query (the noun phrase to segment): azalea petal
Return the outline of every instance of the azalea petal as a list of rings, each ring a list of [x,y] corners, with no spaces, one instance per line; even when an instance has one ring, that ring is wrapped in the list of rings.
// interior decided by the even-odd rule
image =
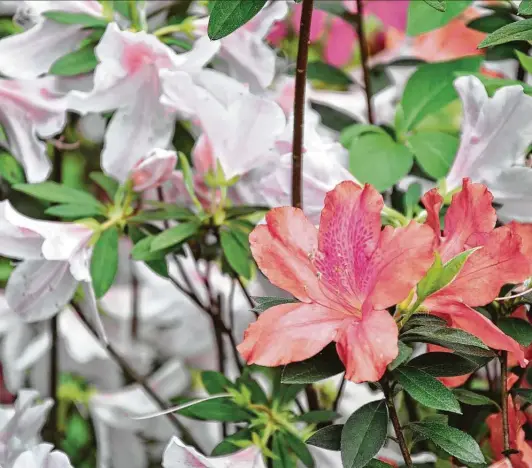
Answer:
[[[179,468],[187,466],[202,468],[266,468],[259,448],[254,446],[248,448],[229,455],[218,457],[206,457],[198,452],[192,447],[185,445],[181,440],[174,436],[169,443],[164,452],[162,464],[163,468]]]
[[[521,251],[532,263],[532,224],[523,224],[515,222],[511,222],[509,226],[521,239]]]
[[[387,365],[397,357],[398,351],[398,328],[392,316],[385,310],[373,310],[367,312],[361,320],[350,320],[342,330],[337,343],[338,355],[346,367],[345,378],[356,383],[365,382],[375,382],[379,380],[386,370]]]
[[[19,227],[11,223],[8,217],[10,211],[13,210],[9,202],[6,200],[0,203],[0,254],[9,258],[26,259],[38,259],[42,258],[41,247],[42,249],[43,238],[37,233],[28,229]]]
[[[521,237],[513,231],[511,227],[506,226],[496,229],[491,233],[486,235],[480,244],[472,243],[470,247],[483,246],[471,255],[458,275],[449,285],[435,294],[436,297],[450,297],[458,299],[473,307],[487,304],[497,297],[502,286],[509,283],[518,283],[524,281],[530,274],[530,260],[521,251]]]
[[[1,359],[2,357],[2,372],[5,386],[9,392],[16,394],[23,385],[26,375],[26,369],[20,369],[15,363],[17,358],[24,349],[31,341],[33,334],[29,325],[19,322],[10,328],[9,331],[3,339],[1,344],[2,350]]]
[[[194,82],[214,96],[224,107],[227,107],[241,97],[249,92],[248,86],[223,73],[209,69],[205,69],[194,75]]]
[[[84,293],[84,296],[81,305],[82,310],[84,310],[85,316],[94,326],[100,338],[104,343],[108,343],[108,341],[97,304],[93,286],[91,281],[81,281],[81,285]]]
[[[338,330],[347,316],[344,312],[329,309],[318,304],[290,303],[276,306],[266,310],[257,321],[249,326],[244,335],[244,341],[238,346],[238,350],[249,364],[255,364],[272,367],[293,362],[302,361],[315,355],[336,338]]]
[[[499,89],[492,98],[488,99],[484,86],[478,78],[471,76],[458,78],[455,82],[455,86],[464,103],[464,126],[462,132],[461,143],[455,161],[447,179],[448,187],[453,188],[459,185],[463,177],[471,177],[474,182],[482,182],[489,183],[494,180],[502,170],[515,164],[518,159],[522,159],[529,144],[532,139],[532,97],[525,95],[521,86],[510,86]]]
[[[140,192],[158,187],[163,183],[170,178],[177,162],[177,155],[175,151],[171,151],[160,149],[154,149],[139,163],[135,167],[132,172],[131,177],[133,181],[133,191]]]
[[[6,298],[10,307],[17,313],[22,320],[29,322],[44,320],[53,316],[69,302],[73,295],[78,283],[69,271],[69,263],[64,261],[28,260],[19,264],[11,274],[6,287]]]
[[[284,207],[271,210],[266,216],[266,225],[258,225],[249,236],[251,249],[254,258],[262,272],[267,276],[271,283],[289,292],[302,301],[310,303],[313,294],[320,290],[316,268],[311,264],[310,257],[316,252],[318,231],[306,218],[301,210],[294,208]]]
[[[478,312],[458,300],[449,299],[443,298],[432,298],[425,304],[430,310],[434,314],[450,320],[452,327],[459,328],[472,334],[482,340],[485,344],[494,349],[506,350],[512,353],[522,366],[526,365],[527,361],[524,357],[524,352],[520,345],[512,338],[505,334],[488,319]]]
[[[463,179],[463,189],[452,197],[452,201],[445,216],[444,239],[441,249],[441,253],[443,261],[447,261],[462,251],[471,235],[481,233],[488,233],[492,231],[495,226],[497,217],[495,209],[492,206],[493,197],[485,185],[479,184],[472,184],[470,179]]]
[[[443,197],[439,193],[438,189],[434,188],[424,194],[421,200],[427,212],[426,224],[430,226],[434,231],[436,235],[438,240],[441,234],[441,229],[439,213],[441,208],[443,204]]]
[[[17,370],[25,372],[38,362],[39,359],[45,356],[46,351],[51,347],[51,336],[48,330],[41,329],[41,332],[36,336],[32,337],[32,339],[27,345],[16,357],[14,364]]]
[[[313,42],[317,41],[324,30],[325,26],[325,22],[328,16],[326,12],[322,10],[315,9],[312,14],[310,36],[309,41]],[[302,4],[296,4],[293,9],[291,21],[294,32],[299,35],[300,29],[301,20],[302,12]]]
[[[273,2],[263,9],[245,25],[246,30],[252,31],[258,36],[262,38],[266,37],[266,36],[275,22],[283,19],[288,14],[289,10],[287,2],[283,1],[278,2]]]
[[[341,18],[336,16],[332,19],[325,45],[324,56],[325,62],[339,68],[346,66],[352,59],[357,37],[356,33],[352,25],[351,25]]]

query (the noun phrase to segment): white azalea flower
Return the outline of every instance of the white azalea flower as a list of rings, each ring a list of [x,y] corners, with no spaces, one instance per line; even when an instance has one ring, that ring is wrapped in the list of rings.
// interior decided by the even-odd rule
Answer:
[[[31,449],[26,451],[19,455],[12,466],[12,468],[73,468],[66,454],[56,450],[52,451],[53,445],[44,443],[36,446]]]

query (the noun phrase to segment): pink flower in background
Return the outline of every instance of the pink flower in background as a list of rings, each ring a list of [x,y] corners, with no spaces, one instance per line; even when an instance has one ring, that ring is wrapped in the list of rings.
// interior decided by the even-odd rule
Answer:
[[[413,222],[408,227],[395,229],[389,226],[381,230],[380,214],[384,203],[381,195],[368,184],[363,188],[352,182],[343,182],[326,195],[319,231],[306,219],[301,210],[289,207],[273,209],[266,215],[266,225],[258,226],[250,236],[251,249],[258,266],[273,284],[291,293],[301,302],[280,305],[267,310],[248,329],[239,350],[249,364],[276,366],[306,359],[314,355],[331,342],[336,342],[339,355],[346,367],[346,378],[355,382],[376,381],[382,376],[388,363],[396,357],[398,331],[395,321],[386,309],[404,299],[415,284],[424,274],[432,262],[434,235],[427,227]]]
[[[172,174],[177,162],[177,156],[176,152],[162,149],[154,149],[148,153],[145,157],[136,164],[132,171],[130,176],[133,182],[133,190],[137,192],[141,192],[158,187],[171,178]]]
[[[329,32],[325,44],[324,56],[325,62],[336,67],[342,67],[348,64],[352,59],[355,46],[358,42],[358,38],[354,28],[348,23],[340,17],[332,17]]]
[[[376,16],[382,22],[385,27],[389,27],[397,29],[399,31],[404,32],[406,28],[409,0],[363,0],[363,8],[366,15],[370,14]],[[357,9],[356,0],[343,0],[343,4],[348,11],[352,13],[357,13]]]

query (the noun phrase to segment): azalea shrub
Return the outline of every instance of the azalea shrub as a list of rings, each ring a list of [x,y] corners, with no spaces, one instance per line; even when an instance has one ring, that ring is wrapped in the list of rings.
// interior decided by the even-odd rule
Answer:
[[[532,467],[532,168],[529,157],[532,140],[532,57],[532,1],[410,0],[20,0],[0,3],[0,468],[241,468]]]

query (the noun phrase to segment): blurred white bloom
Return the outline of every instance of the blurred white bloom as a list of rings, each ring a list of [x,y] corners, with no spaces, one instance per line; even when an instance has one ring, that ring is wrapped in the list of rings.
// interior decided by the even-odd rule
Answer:
[[[73,468],[66,454],[56,450],[52,451],[53,445],[44,443],[36,446],[31,449],[24,452],[16,459],[12,467],[13,468]]]

